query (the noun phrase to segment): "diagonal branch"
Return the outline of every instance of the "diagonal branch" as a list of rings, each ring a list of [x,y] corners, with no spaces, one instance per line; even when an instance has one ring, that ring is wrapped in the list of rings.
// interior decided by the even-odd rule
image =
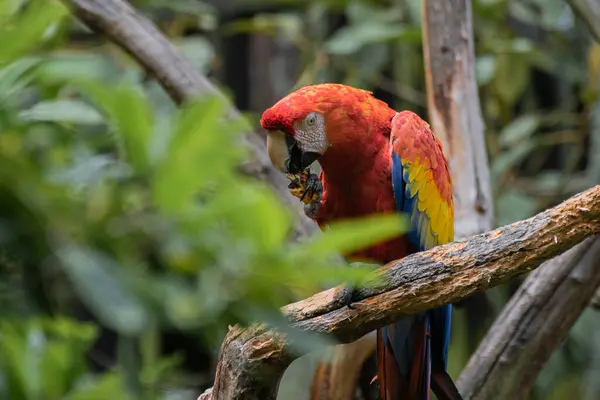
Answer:
[[[75,16],[91,28],[105,35],[135,58],[141,66],[153,74],[176,103],[181,103],[202,95],[217,95],[228,101],[215,85],[193,67],[181,53],[158,29],[151,21],[140,14],[126,0],[63,0],[71,9]],[[297,219],[295,236],[304,236],[317,230],[315,224],[304,215],[300,202],[289,194],[287,187],[289,181],[271,165],[263,139],[254,132],[248,132],[245,136],[247,143],[253,151],[254,159],[241,167],[243,172],[271,184],[283,200],[296,211]],[[241,118],[241,113],[232,106],[231,113],[233,118]]]
[[[587,307],[596,288],[600,283],[600,237],[588,239],[561,255],[545,263],[543,267],[533,272],[515,294],[498,317],[485,338],[461,375],[457,384],[464,399],[524,399],[535,382],[535,378],[557,347],[567,336],[571,327]]]
[[[576,15],[586,24],[591,34],[597,42],[600,42],[600,26],[598,23],[600,20],[600,3],[596,0],[567,0],[567,1]]]
[[[221,94],[208,79],[194,69],[190,62],[167,39],[150,20],[142,16],[127,2],[123,0],[65,0],[66,4],[71,6],[74,15],[88,26],[106,36],[113,42],[125,50],[158,79],[173,100],[177,103],[181,103],[200,94]]]
[[[550,261],[542,268],[529,275],[523,282],[519,290],[505,306],[462,372],[457,383],[465,399],[515,399],[526,398],[535,382],[537,376],[554,351],[567,336],[571,328],[588,304],[600,308],[600,288],[593,297],[594,289],[600,285],[600,239],[586,241],[563,255]],[[600,40],[600,4],[595,0],[568,0],[575,13],[587,24],[596,41]]]
[[[386,325],[402,317],[455,301],[504,282],[513,277],[533,270],[545,261],[567,250],[590,236],[600,233],[600,189],[599,185],[531,218],[492,231],[411,255],[381,267],[378,272],[385,282],[377,287],[361,289],[354,309],[350,309],[341,302],[338,289],[331,289],[296,303],[285,306],[282,310],[292,327],[335,337],[342,342],[350,342],[375,329]],[[214,387],[203,394],[200,399],[274,399],[278,381],[290,362],[301,354],[292,354],[285,337],[260,324],[245,329],[235,327],[231,329],[221,348]]]
[[[591,307],[592,307],[597,310],[600,311],[600,284],[599,287],[595,294],[594,295],[591,301]]]
[[[582,19],[587,26],[596,43],[600,44],[600,2],[593,0],[568,0],[568,2],[575,14],[581,19]],[[590,305],[594,308],[600,310],[600,289],[599,287]]]

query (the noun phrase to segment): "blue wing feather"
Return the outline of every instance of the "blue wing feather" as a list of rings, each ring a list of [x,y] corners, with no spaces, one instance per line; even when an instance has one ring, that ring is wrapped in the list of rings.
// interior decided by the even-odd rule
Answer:
[[[408,337],[412,324],[417,320],[425,318],[425,322],[431,330],[431,347],[426,347],[428,355],[435,364],[426,363],[426,375],[428,388],[431,374],[431,368],[442,368],[445,372],[447,367],[451,322],[452,305],[450,304],[401,320],[384,330],[384,334],[389,340],[397,360],[400,372],[408,376],[412,358],[415,350],[411,345],[413,341]],[[420,212],[416,204],[418,200],[417,193],[412,193],[409,181],[409,169],[403,166],[400,156],[392,151],[392,181],[393,191],[396,201],[396,205],[398,213],[407,213],[411,220],[411,226],[407,236],[408,240],[420,251],[426,250],[426,239],[423,234],[422,224],[429,222],[425,214]],[[436,365],[435,360],[440,360],[443,365]]]

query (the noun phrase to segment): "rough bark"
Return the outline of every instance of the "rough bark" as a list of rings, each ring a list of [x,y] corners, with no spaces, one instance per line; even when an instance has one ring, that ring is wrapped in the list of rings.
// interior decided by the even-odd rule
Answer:
[[[461,374],[457,385],[465,399],[526,399],[536,377],[555,349],[566,337],[571,327],[587,306],[600,282],[600,237],[590,238],[558,257],[549,261],[542,267],[532,273],[512,298],[494,324],[480,346],[476,356],[471,358],[466,368]]]
[[[595,0],[568,0],[569,4],[575,13],[587,26],[591,34],[596,42],[600,43],[600,3]],[[591,306],[596,309],[600,310],[600,287],[591,302]]]
[[[344,343],[356,340],[367,333],[409,315],[455,301],[504,282],[513,277],[533,270],[541,264],[581,242],[587,237],[600,233],[600,184],[530,219],[505,226],[492,231],[414,254],[388,264],[377,270],[382,283],[359,291],[353,309],[345,307],[338,287],[317,294],[309,298],[283,307],[282,311],[287,318],[291,327],[334,337]],[[203,400],[229,399],[273,399],[279,378],[290,362],[302,354],[292,354],[286,338],[263,326],[258,325],[248,328],[232,328],[222,346],[214,387],[199,397]]]
[[[429,117],[433,130],[443,143],[452,179],[455,208],[455,238],[461,238],[487,231],[494,227],[494,218],[490,172],[485,143],[484,127],[475,72],[475,61],[471,6],[468,0],[436,1],[422,1],[422,26],[424,59]],[[465,308],[468,328],[466,332],[469,352],[473,352],[489,326],[492,309],[486,293],[481,292],[454,305],[458,308]]]
[[[64,0],[76,17],[91,28],[103,34],[130,54],[157,79],[176,103],[181,103],[202,95],[216,95],[226,99],[216,86],[194,68],[191,64],[167,39],[151,21],[141,15],[125,0]],[[295,226],[295,237],[303,236],[315,231],[317,226],[304,215],[300,202],[290,194],[287,188],[288,180],[270,164],[263,138],[254,132],[248,132],[245,137],[254,155],[253,159],[241,167],[243,172],[261,180],[269,182],[285,202],[296,211],[297,219]],[[230,116],[237,118],[241,117],[240,112],[232,107]]]
[[[475,73],[475,61],[471,9],[471,0],[431,0],[422,2],[422,19],[423,45],[429,117],[432,128],[443,144],[444,152],[448,160],[453,184],[453,194],[455,205],[455,237],[462,238],[490,230],[493,226],[493,212],[490,177],[482,116]]]
[[[330,359],[326,362],[319,365],[314,378],[320,384],[314,384],[311,389],[310,400],[346,400],[355,399],[356,385],[365,360],[376,350],[376,332],[372,332],[351,343],[333,346]]]
[[[591,303],[591,307],[592,307],[597,310],[600,311],[600,289],[598,289],[592,299]]]
[[[479,347],[471,357],[467,366],[460,376],[457,384],[464,398],[491,399],[515,399],[526,398],[535,381],[536,376],[565,337],[587,304],[596,305],[593,298],[594,289],[600,282],[599,264],[595,261],[600,257],[600,238],[580,245],[562,256],[548,262],[546,266],[529,275],[498,317]],[[569,2],[574,9],[587,23],[594,36],[598,38],[598,31],[593,23],[594,19],[600,20],[599,7],[586,0],[573,0]]]
[[[600,3],[596,0],[567,0],[574,12],[587,26],[590,32],[596,41],[600,43]]]

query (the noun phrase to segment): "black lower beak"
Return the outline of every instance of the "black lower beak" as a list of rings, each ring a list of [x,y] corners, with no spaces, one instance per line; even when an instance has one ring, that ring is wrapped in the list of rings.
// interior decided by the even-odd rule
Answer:
[[[303,171],[313,163],[321,154],[314,152],[303,152],[298,146],[297,142],[291,137],[286,136],[286,140],[288,147],[288,157],[285,162],[285,168],[287,172],[294,174]]]

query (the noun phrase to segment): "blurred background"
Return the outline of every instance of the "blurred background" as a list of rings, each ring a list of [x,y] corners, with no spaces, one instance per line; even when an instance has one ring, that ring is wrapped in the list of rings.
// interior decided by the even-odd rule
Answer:
[[[323,235],[312,242],[288,243],[293,216],[266,185],[238,175],[235,165],[248,156],[242,145],[241,132],[257,128],[261,112],[297,86],[321,82],[339,82],[369,89],[396,109],[409,109],[427,116],[418,0],[212,1],[184,0],[131,1],[142,13],[152,19],[200,71],[216,81],[248,118],[245,122],[223,123],[224,106],[210,97],[178,109],[153,78],[120,49],[78,23],[60,2],[43,0],[1,0],[0,5],[0,349],[0,397],[8,399],[194,399],[212,383],[216,355],[228,325],[263,320],[279,325],[277,307],[344,279],[362,279],[362,272],[340,272],[328,256],[343,246],[358,246],[394,233],[395,219],[340,227],[341,234]],[[588,28],[564,0],[473,0],[476,65],[490,162],[497,226],[524,219],[600,182],[600,49]],[[587,309],[538,378],[531,399],[600,399],[600,319],[597,310]],[[523,279],[489,290],[486,304],[476,309],[460,308],[454,314],[450,372],[456,378],[497,314]],[[285,399],[306,399],[308,384],[291,370],[284,383]],[[355,232],[351,243],[343,232]]]

